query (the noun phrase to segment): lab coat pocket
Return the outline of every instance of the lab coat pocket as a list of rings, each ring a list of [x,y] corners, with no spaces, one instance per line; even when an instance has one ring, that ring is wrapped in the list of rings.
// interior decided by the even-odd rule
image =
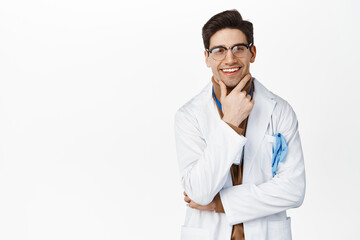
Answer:
[[[268,223],[268,240],[290,240],[292,239],[291,230],[291,219],[292,218],[288,217],[284,220],[269,220]]]
[[[204,228],[200,228],[192,227],[182,226],[181,233],[181,240],[210,240],[210,237],[209,230]]]
[[[276,137],[275,137],[271,135],[265,135],[262,143],[261,156],[261,166],[262,172],[265,178],[264,180],[268,180],[272,178],[272,163],[273,149],[275,145],[276,141]]]

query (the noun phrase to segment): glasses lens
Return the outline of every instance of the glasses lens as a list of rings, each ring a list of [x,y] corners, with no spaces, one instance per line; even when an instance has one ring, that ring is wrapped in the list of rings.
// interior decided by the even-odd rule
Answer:
[[[226,54],[226,50],[223,48],[214,48],[213,50],[212,48],[211,55],[215,60],[222,60],[224,58]]]
[[[238,46],[234,46],[232,50],[232,51],[234,55],[235,56],[239,58],[241,58],[245,56],[247,48],[244,46],[240,45]]]

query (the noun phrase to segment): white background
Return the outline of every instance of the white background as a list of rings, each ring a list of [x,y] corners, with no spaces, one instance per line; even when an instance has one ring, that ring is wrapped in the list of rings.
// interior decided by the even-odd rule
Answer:
[[[115,0],[9,1],[1,0],[0,5],[0,240],[25,239],[179,239],[180,227],[184,220],[185,211],[174,145],[173,120],[175,111],[198,92],[210,81],[211,73],[204,62],[201,28],[209,18],[220,11],[237,8],[245,19],[253,22],[257,58],[251,69],[252,74],[273,92],[287,99],[297,113],[305,158],[307,178],[307,190],[304,204],[298,209],[290,211],[294,239],[357,239],[360,234],[358,225],[360,168],[359,125],[359,76],[360,50],[359,15],[360,5],[358,1],[214,1],[130,1],[126,3]]]

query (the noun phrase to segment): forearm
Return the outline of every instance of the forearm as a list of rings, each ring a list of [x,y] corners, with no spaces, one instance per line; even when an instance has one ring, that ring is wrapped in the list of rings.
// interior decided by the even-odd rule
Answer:
[[[287,186],[280,186],[279,183],[275,183],[276,179],[271,181],[257,186],[254,184],[246,184],[235,186],[225,189],[220,192],[221,202],[228,220],[232,224],[236,224],[252,220],[258,218],[270,215],[287,210],[287,209],[299,207],[301,205],[304,198],[305,184],[301,186],[295,186],[290,184]]]

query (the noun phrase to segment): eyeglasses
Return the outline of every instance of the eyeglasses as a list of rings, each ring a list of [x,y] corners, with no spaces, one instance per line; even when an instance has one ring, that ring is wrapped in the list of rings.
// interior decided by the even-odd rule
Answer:
[[[252,44],[253,43],[247,44],[246,44],[240,43],[242,44],[237,44],[231,47],[227,47],[227,48],[222,46],[216,47],[210,49],[206,49],[206,50],[213,59],[219,61],[223,60],[225,58],[227,51],[227,50],[231,49],[233,55],[238,58],[242,58],[245,57],[247,48],[248,49],[251,48]]]

